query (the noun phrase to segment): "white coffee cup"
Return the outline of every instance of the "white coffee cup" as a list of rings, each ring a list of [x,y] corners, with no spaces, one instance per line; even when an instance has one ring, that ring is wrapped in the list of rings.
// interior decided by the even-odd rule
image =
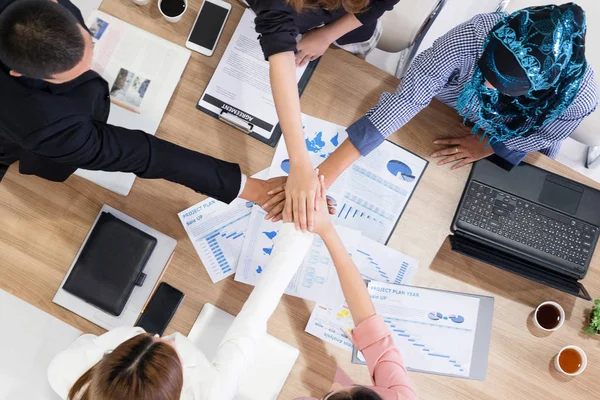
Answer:
[[[158,3],[158,7],[161,14],[168,22],[174,23],[179,22],[187,10],[188,6],[188,0],[184,0],[185,7],[182,13],[177,16],[171,17],[164,14],[161,7],[163,0],[159,0]],[[165,0],[168,1],[170,0]]]
[[[558,303],[551,301],[547,301],[540,304],[536,309],[533,315],[533,321],[535,326],[542,330],[550,332],[558,330],[564,323],[565,319],[565,313],[563,308]],[[540,325],[537,319],[537,315],[540,308],[545,305],[551,305],[555,307],[559,310],[560,316],[560,320],[557,326],[551,329],[547,329]]]
[[[150,0],[132,0],[136,5],[140,5],[141,6],[146,5],[150,3]]]
[[[565,347],[559,352],[555,358],[555,365],[556,369],[566,375],[571,376],[576,376],[582,373],[585,369],[587,365],[587,356],[585,352],[580,347],[571,345]],[[559,363],[559,358],[562,352],[567,349],[573,349],[577,351],[580,355],[582,359],[581,366],[577,372],[573,373],[568,373],[564,371],[561,367]]]

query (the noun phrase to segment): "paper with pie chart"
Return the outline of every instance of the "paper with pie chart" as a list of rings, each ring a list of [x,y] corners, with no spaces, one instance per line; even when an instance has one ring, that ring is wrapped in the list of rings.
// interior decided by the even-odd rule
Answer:
[[[370,294],[378,314],[381,315],[390,329],[394,341],[404,357],[406,368],[416,371],[464,377],[470,377],[476,336],[485,332],[477,332],[481,298],[474,296],[469,296],[464,294],[410,286],[371,281],[368,286]]]
[[[213,198],[209,198],[179,213],[178,215],[182,224],[211,279],[215,283],[235,273],[239,257],[246,235],[246,231],[254,203],[238,198],[228,205]],[[252,176],[259,179],[266,179],[268,171],[264,170]]]
[[[337,203],[337,212],[334,218],[335,224],[358,230],[365,236],[384,244],[388,241],[398,221],[427,165],[427,161],[391,142],[385,141],[365,157],[360,158],[342,174],[330,188],[327,195]],[[313,166],[316,167],[328,157],[347,137],[346,128],[326,121],[303,114],[302,119],[306,145]],[[270,169],[270,177],[289,175],[290,168],[289,157],[285,142],[281,140],[278,145]]]

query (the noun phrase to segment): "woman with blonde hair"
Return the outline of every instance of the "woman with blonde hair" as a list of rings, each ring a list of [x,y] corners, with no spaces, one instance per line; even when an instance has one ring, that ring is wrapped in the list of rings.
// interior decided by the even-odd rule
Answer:
[[[285,192],[286,205],[284,211],[288,219],[293,220],[297,228],[312,230],[317,205],[315,200],[319,184],[306,149],[301,117],[300,104],[296,78],[296,68],[320,57],[330,45],[334,44],[354,54],[365,56],[374,49],[381,36],[381,25],[379,19],[385,11],[392,9],[399,0],[246,0],[257,15],[255,23],[265,58],[270,63],[270,78],[273,96],[283,135],[290,157],[290,170]],[[303,35],[299,42],[296,41],[299,34]],[[283,193],[279,198],[283,200]]]

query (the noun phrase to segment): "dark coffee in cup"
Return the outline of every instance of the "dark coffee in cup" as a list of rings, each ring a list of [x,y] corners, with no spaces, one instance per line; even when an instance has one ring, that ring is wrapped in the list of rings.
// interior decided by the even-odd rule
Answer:
[[[166,16],[171,17],[176,17],[184,13],[185,9],[186,9],[186,5],[184,0],[163,0],[160,4],[160,9]]]
[[[535,316],[539,325],[545,329],[550,330],[555,329],[561,322],[561,313],[559,309],[555,305],[551,304],[544,304],[539,307]]]

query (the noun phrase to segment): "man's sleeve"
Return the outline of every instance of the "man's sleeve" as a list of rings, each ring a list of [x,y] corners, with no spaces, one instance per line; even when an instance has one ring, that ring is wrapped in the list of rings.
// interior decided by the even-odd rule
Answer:
[[[416,57],[406,75],[402,80],[395,93],[384,92],[381,96],[378,104],[374,107],[364,116],[347,129],[349,139],[362,155],[366,155],[384,141],[386,137],[399,129],[430,103],[433,97],[440,93],[454,74],[459,74],[466,70],[470,59],[465,52],[471,51],[469,45],[477,40],[477,33],[473,23],[469,21],[456,27],[435,41],[432,47],[424,51]]]
[[[196,191],[228,203],[237,197],[241,182],[241,172],[238,165],[220,160],[182,147],[137,130],[131,130],[99,122],[70,120],[62,120],[47,127],[43,131],[32,134],[22,144],[24,148],[38,155],[48,158],[57,163],[73,167],[94,170],[130,172],[147,179],[164,179],[184,185]]]

